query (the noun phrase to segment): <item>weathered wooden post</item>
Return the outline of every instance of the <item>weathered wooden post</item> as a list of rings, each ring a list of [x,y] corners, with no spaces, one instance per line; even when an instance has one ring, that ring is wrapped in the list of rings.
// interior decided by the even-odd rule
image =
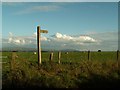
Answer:
[[[119,50],[117,50],[117,62],[119,59]]]
[[[120,61],[119,54],[119,50],[117,50],[117,66],[119,69],[120,65]]]
[[[41,30],[39,25],[38,27],[37,25],[37,42],[38,54],[38,67],[41,63],[41,42],[40,41],[41,37],[40,33],[48,33],[48,31],[46,30]]]
[[[64,53],[66,54],[66,60],[68,60],[68,52]]]
[[[50,54],[49,61],[50,59],[50,63],[53,59],[53,52],[51,52]]]
[[[88,60],[90,60],[90,49],[88,52]]]
[[[60,65],[61,53],[61,52],[58,52],[58,62]]]
[[[17,56],[17,55],[14,50],[12,53],[10,64],[11,68],[12,71],[14,69],[15,65],[15,60]]]
[[[37,41],[38,53],[38,65],[41,64],[41,50],[40,37],[41,37],[40,34],[40,26],[37,26]]]
[[[14,53],[12,52],[11,56],[10,65],[10,69],[13,70],[13,69],[14,65],[13,67],[15,58],[14,55]]]

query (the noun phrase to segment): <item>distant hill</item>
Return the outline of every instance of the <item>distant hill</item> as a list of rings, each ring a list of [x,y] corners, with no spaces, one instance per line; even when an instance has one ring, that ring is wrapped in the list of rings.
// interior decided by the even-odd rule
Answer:
[[[1,49],[3,50],[1,51],[36,51],[37,49],[36,48],[32,48],[20,47],[15,47],[13,48],[9,47],[5,47]]]
[[[23,45],[25,46],[19,45],[17,45],[9,43],[10,44],[2,44],[2,49],[0,48],[1,51],[37,51],[37,46],[35,45],[25,45],[27,46]],[[42,47],[42,51],[77,51],[79,50],[71,49],[72,48],[68,49],[70,48],[66,49],[53,47],[40,46]]]
[[[37,51],[37,48],[33,48],[21,47],[4,47],[1,49],[0,50],[5,51]],[[77,51],[79,50],[69,49],[68,49],[63,50],[65,49],[61,50],[51,49],[53,50],[49,49],[42,49],[42,51],[66,51],[64,52],[69,51]]]

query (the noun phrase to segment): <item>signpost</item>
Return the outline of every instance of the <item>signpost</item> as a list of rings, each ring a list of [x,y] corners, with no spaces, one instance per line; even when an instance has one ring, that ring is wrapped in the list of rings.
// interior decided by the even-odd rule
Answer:
[[[41,63],[41,42],[40,41],[41,37],[40,33],[48,33],[48,31],[46,30],[41,30],[39,25],[38,27],[37,25],[37,41],[38,53],[38,65],[42,64]]]

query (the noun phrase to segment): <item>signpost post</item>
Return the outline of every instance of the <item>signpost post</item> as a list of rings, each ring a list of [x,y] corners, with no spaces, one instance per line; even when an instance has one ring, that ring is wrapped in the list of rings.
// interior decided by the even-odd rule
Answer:
[[[48,33],[48,31],[46,30],[41,30],[39,25],[38,27],[37,25],[37,42],[38,54],[38,67],[41,63],[41,43],[40,38],[41,40],[41,34],[39,33]]]

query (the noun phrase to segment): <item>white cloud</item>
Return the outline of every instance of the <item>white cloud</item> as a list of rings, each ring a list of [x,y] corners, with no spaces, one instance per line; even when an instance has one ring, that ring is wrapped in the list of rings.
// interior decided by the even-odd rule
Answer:
[[[88,42],[89,43],[94,43],[98,41],[88,36],[83,35],[85,36],[75,36],[77,37],[73,36],[67,35],[59,33],[56,33],[56,34],[52,36],[54,40],[56,40],[60,41],[58,40],[67,41],[65,42],[69,41],[73,41],[73,43],[79,42],[80,43],[84,43]]]
[[[41,41],[47,41],[49,39],[46,37],[41,35]],[[37,32],[34,32],[32,36],[32,38],[37,38]]]
[[[34,32],[32,36],[35,37],[37,37],[37,32]]]
[[[52,49],[53,47],[58,50],[59,49],[65,49],[70,50],[68,49],[77,50],[99,50],[97,49],[106,50],[117,50],[118,46],[118,36],[117,32],[107,32],[103,33],[95,33],[88,35],[82,35],[72,36],[59,33],[57,33],[50,38],[50,41],[49,46],[50,44]]]
[[[61,33],[57,33],[53,36],[55,36],[55,38],[59,39],[68,40],[72,40],[73,38],[71,36],[67,35],[62,35]]]
[[[20,45],[22,45],[26,43],[24,39],[22,38],[9,38],[8,41],[8,43],[12,43]]]
[[[117,50],[118,46],[118,33],[116,32],[107,32],[105,33],[96,33],[88,35],[79,35],[75,36],[58,33],[57,33],[54,35],[48,37],[42,36],[41,37],[41,43],[42,49],[49,50],[99,50],[97,49],[106,50]],[[10,35],[8,39],[2,39],[2,43],[4,44],[3,47],[5,46],[16,45],[22,47],[27,47],[34,48],[32,47],[36,48],[37,44],[37,36],[36,32],[34,33],[30,36],[15,36],[11,33],[9,33]]]
[[[38,12],[42,12],[55,11],[61,8],[60,6],[54,5],[46,5],[42,6],[38,6],[28,7],[27,8],[22,10],[15,13],[17,15],[26,14]]]
[[[53,5],[50,5],[46,6],[36,6],[32,7],[32,10],[43,11],[52,11],[56,10],[60,8],[61,7]]]
[[[36,31],[35,33],[32,34],[34,35],[28,36],[14,36],[13,33],[9,32],[9,34],[8,43],[12,43],[18,45],[23,45],[28,44],[26,45],[32,44],[36,44],[37,35]],[[41,39],[41,41],[47,41],[47,37],[42,36]]]
[[[44,36],[41,36],[41,41],[54,42],[52,43],[58,42],[62,44],[64,45],[62,46],[66,46],[70,43],[78,44],[83,45],[87,43],[98,43],[98,41],[97,40],[92,38],[88,36],[83,35],[85,36],[72,36],[59,33],[57,33],[51,37],[48,38]],[[19,37],[21,36],[19,36],[15,37],[10,31],[9,34],[8,43],[13,43],[17,45],[22,45],[29,44],[27,45],[31,44],[35,44],[37,41],[36,42],[37,37],[37,33],[36,32],[32,34],[34,35],[24,37],[24,36]]]
[[[47,41],[48,40],[47,37],[42,36],[41,39],[41,41]]]

